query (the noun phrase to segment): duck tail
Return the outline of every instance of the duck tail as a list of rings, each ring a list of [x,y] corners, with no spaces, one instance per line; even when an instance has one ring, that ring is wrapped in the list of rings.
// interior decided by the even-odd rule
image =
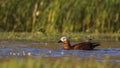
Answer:
[[[98,43],[93,43],[93,47],[100,46],[100,44]]]

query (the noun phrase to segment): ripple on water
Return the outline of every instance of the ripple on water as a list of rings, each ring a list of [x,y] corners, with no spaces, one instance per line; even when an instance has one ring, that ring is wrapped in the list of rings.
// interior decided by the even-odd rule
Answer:
[[[107,48],[105,49],[103,48],[95,50],[90,50],[92,51],[86,50],[64,50],[60,49],[56,50],[44,49],[30,48],[17,48],[19,49],[15,48],[17,49],[7,48],[0,48],[0,58],[10,55],[18,55],[19,54],[21,56],[30,54],[29,55],[36,58],[41,56],[48,57],[57,57],[72,56],[76,56],[81,58],[79,59],[82,59],[95,58],[97,62],[102,62],[100,61],[107,62],[120,62],[119,58],[117,61],[117,59],[113,60],[105,60],[103,59],[107,56],[120,56],[120,48]]]

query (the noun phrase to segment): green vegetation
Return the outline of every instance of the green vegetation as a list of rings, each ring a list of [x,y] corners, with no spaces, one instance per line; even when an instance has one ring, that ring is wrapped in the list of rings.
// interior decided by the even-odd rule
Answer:
[[[1,63],[0,64],[1,68],[114,68],[112,67],[117,68],[120,66],[120,63],[113,63],[101,62],[97,62],[93,59],[88,59],[87,61],[81,60],[83,61],[79,60],[76,60],[75,57],[70,59],[71,58],[65,58],[67,57],[63,58],[42,58],[32,59],[30,58],[22,61],[13,59],[12,60],[8,60]]]
[[[40,31],[44,33],[60,33],[60,32],[64,33],[69,32],[76,32],[95,33],[120,33],[120,0],[81,0],[32,0],[34,1],[26,0],[0,0],[0,31],[6,31],[25,32],[36,32]]]
[[[0,32],[0,40],[3,41],[17,41],[15,42],[20,41],[25,42],[30,41],[34,42],[32,41],[39,42],[58,42],[58,41],[62,36],[66,36],[70,38],[71,42],[80,42],[84,41],[89,38],[91,38],[95,41],[103,42],[107,41],[105,42],[116,42],[120,41],[120,34],[116,33],[99,33],[101,34],[95,33],[89,33],[91,34],[87,33],[86,34],[82,33],[68,33],[60,34],[62,33],[57,34],[47,33],[49,34],[44,34],[40,32],[33,33],[25,32]]]

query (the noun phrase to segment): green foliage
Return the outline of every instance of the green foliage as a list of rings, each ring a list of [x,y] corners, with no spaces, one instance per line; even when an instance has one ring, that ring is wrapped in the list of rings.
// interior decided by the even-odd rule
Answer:
[[[119,30],[120,24],[120,0],[81,0],[32,0],[34,1],[26,0],[1,0],[0,3],[0,31],[6,31],[27,32],[37,32],[42,29],[44,32],[49,33],[56,33],[60,32],[64,33],[69,32],[78,32],[97,33],[101,32],[103,33],[110,32],[114,33],[115,32],[120,32],[120,28]]]
[[[25,32],[0,32],[0,40],[3,41],[16,41],[14,42],[20,41],[25,42],[29,41],[34,42],[32,41],[41,42],[58,42],[58,41],[62,36],[66,36],[69,37],[72,42],[80,42],[84,41],[89,38],[91,38],[95,41],[100,41],[98,42],[102,41],[101,42],[103,41],[106,42],[104,41],[109,42],[107,41],[112,42],[116,42],[120,41],[120,34],[118,33],[72,33],[58,34],[48,33],[50,34],[44,34],[40,32],[35,33]]]
[[[5,61],[4,61],[1,63],[0,64],[1,68],[108,68],[106,67],[110,68],[114,68],[112,67],[117,68],[120,66],[120,64],[119,63],[115,63],[103,62],[97,62],[93,59],[92,58],[87,60],[88,61],[82,60],[83,61],[79,60],[76,60],[75,56],[74,58],[69,58],[68,57],[64,58],[60,59],[62,58],[40,58],[34,59],[36,58],[32,59],[30,58],[22,61],[13,59],[8,60],[7,62]],[[105,60],[107,60],[106,57]]]

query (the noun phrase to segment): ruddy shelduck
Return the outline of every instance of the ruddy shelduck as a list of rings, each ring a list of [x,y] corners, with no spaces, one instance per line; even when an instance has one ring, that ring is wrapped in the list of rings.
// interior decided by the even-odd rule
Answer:
[[[92,43],[92,39],[88,39],[86,42],[82,42],[77,44],[75,44],[71,46],[70,41],[66,36],[62,37],[61,37],[59,41],[58,42],[58,43],[62,42],[64,44],[63,47],[64,50],[93,50],[95,47],[100,45],[100,44],[96,42],[97,43],[93,42]]]

